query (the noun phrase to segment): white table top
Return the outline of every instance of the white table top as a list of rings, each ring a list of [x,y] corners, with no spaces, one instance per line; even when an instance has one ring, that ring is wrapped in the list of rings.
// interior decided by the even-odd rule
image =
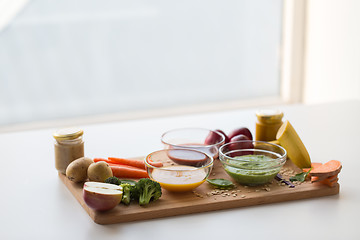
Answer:
[[[280,106],[286,117],[294,126],[307,148],[313,162],[325,162],[334,158],[343,162],[343,168],[338,180],[341,186],[339,195],[333,196],[226,210],[111,225],[99,225],[93,222],[89,216],[59,179],[54,166],[54,155],[52,134],[55,129],[48,129],[0,134],[0,160],[1,164],[0,185],[3,192],[0,196],[0,239],[99,239],[103,240],[108,239],[154,239],[212,239],[216,238],[261,239],[360,239],[359,215],[360,211],[360,187],[356,185],[359,181],[358,176],[360,165],[358,150],[360,143],[360,100],[328,104],[312,105]],[[255,109],[242,110],[123,122],[116,122],[84,126],[85,152],[88,157],[99,157],[116,156],[129,157],[142,156],[152,151],[161,149],[160,134],[167,130],[180,127],[202,127],[212,129],[220,128],[227,132],[237,127],[245,126],[254,132],[255,124]]]

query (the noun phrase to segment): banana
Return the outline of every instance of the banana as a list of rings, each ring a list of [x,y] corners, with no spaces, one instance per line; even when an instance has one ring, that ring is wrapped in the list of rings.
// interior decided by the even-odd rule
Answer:
[[[300,168],[310,168],[311,166],[311,162],[309,154],[303,143],[293,127],[290,123],[289,121],[285,121],[281,127],[279,129],[276,136],[277,141],[280,145],[286,149],[287,153],[288,156],[293,163]]]

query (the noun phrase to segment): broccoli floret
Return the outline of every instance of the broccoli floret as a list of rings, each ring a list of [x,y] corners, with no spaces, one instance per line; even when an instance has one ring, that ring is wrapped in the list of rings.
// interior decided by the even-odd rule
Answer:
[[[130,190],[131,188],[130,192],[131,190],[131,199],[134,200],[138,200],[139,198],[139,192],[136,186],[136,184],[134,185],[129,184],[131,185]]]
[[[122,201],[120,201],[126,205],[129,205],[131,200],[131,185],[127,183],[124,183],[119,185],[123,188],[123,192]]]
[[[112,177],[110,177],[105,180],[105,183],[108,183],[112,184],[119,185],[121,184],[121,180],[114,176]]]
[[[138,181],[135,187],[137,192],[138,196],[139,203],[141,206],[146,205],[151,201],[155,201],[160,198],[162,194],[161,187],[159,183],[152,180],[151,179],[143,178]]]

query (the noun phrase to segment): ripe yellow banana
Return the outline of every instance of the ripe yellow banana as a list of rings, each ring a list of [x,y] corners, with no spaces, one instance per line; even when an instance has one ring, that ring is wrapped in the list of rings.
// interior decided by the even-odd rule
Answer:
[[[279,144],[286,149],[287,153],[288,156],[293,163],[300,168],[310,168],[311,166],[311,162],[309,154],[303,143],[293,127],[290,123],[289,121],[285,121],[278,131],[276,137]]]

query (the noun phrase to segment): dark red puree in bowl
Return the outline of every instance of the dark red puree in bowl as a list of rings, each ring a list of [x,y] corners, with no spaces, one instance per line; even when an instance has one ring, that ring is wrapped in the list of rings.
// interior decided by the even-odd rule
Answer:
[[[205,165],[208,160],[208,156],[206,154],[199,152],[190,150],[182,149],[172,149],[174,150],[169,150],[167,154],[170,159],[174,162],[180,165],[200,166],[201,166]]]

